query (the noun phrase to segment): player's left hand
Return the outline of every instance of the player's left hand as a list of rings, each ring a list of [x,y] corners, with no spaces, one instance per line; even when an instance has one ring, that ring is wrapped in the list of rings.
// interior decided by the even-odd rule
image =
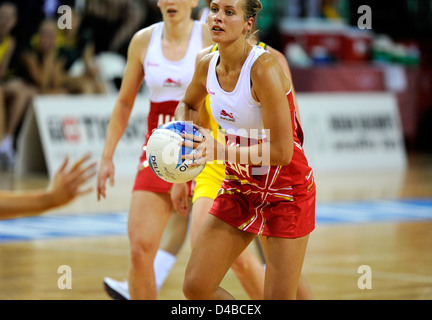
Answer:
[[[202,136],[194,135],[187,133],[182,135],[185,139],[182,143],[183,146],[192,148],[197,150],[196,152],[182,156],[183,159],[192,159],[195,161],[188,167],[195,167],[210,161],[211,162],[217,160],[225,160],[225,146],[220,143],[212,137],[210,130],[194,125],[197,130],[202,134]]]

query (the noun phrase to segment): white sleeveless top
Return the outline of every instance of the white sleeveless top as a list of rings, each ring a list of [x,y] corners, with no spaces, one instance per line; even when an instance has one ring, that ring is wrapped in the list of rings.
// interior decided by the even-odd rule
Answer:
[[[164,22],[160,22],[155,25],[144,62],[144,80],[149,90],[149,97],[151,102],[176,101],[180,101],[193,77],[197,55],[203,47],[202,36],[202,22],[194,21],[193,29],[191,35],[187,51],[182,60],[176,61],[169,60],[164,57],[162,47],[162,38],[164,26]]]
[[[219,52],[216,51],[209,65],[207,79],[207,91],[210,96],[210,102],[212,114],[214,118],[223,129],[229,134],[245,137],[249,137],[248,133],[249,129],[257,129],[257,132],[253,133],[254,138],[265,139],[265,134],[262,119],[261,104],[254,100],[251,93],[251,81],[250,76],[251,68],[259,56],[268,51],[258,46],[253,47],[243,66],[235,88],[232,92],[227,92],[222,89],[219,84],[216,73],[216,66],[219,59]]]

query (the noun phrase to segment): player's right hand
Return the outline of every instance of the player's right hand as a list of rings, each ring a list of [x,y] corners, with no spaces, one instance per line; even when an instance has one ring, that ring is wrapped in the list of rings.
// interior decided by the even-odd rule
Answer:
[[[110,186],[113,187],[114,185],[114,171],[115,173],[114,165],[112,160],[103,159],[101,162],[98,173],[97,180],[97,198],[98,202],[101,198],[101,197],[106,198],[106,182],[108,178],[110,182]]]

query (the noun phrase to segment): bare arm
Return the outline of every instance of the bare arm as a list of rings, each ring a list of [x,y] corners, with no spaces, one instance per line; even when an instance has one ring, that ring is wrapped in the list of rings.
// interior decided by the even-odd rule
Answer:
[[[210,129],[210,118],[207,110],[205,104],[206,104],[204,99],[201,106],[198,109],[198,111],[194,113],[192,121],[198,125],[205,128]],[[201,59],[211,51],[212,46],[202,49],[198,54],[196,60],[196,66],[200,61]]]
[[[61,92],[63,89],[63,84],[66,78],[66,74],[64,64],[65,66],[65,62],[64,60],[56,59],[54,63],[53,69],[53,73],[52,80],[53,78],[51,92]]]
[[[189,105],[183,101],[180,102],[176,110],[176,120],[181,120],[192,121],[204,127],[208,121],[208,115],[205,108],[203,99],[200,105],[199,103],[194,107]],[[188,206],[188,196],[189,192],[186,183],[174,184],[171,191],[171,200],[176,211],[183,215],[187,215],[189,211]],[[188,99],[195,100],[189,97],[195,93],[191,86],[195,85],[202,89],[201,80],[199,80],[200,75],[195,70],[194,78],[189,86],[188,90],[190,90]],[[209,52],[209,48],[205,48],[197,55],[196,64],[197,69],[201,59],[201,58]]]
[[[121,87],[108,126],[106,140],[103,152],[103,157],[108,158],[112,158],[116,147],[127,126],[134,102],[144,77],[144,73],[141,58],[141,54],[143,50],[143,41],[145,41],[145,33],[138,34],[137,33],[134,37],[131,42],[128,53],[127,63],[125,69]]]
[[[294,84],[292,79],[292,75],[287,61],[284,55],[279,51],[269,46],[267,46],[267,50],[274,56],[281,66],[284,72],[288,77],[292,84],[293,96],[294,103],[295,105],[296,115],[299,122],[301,125],[301,120],[297,101],[295,92],[294,88]]]
[[[96,163],[87,164],[90,157],[89,154],[74,163],[70,169],[66,169],[68,162],[68,158],[66,158],[61,167],[54,176],[51,186],[46,190],[19,192],[0,192],[0,219],[6,219],[36,215],[42,213],[47,210],[62,206],[68,203],[80,195],[86,194],[92,191],[92,189],[80,190],[80,187],[95,175],[95,170]]]
[[[255,165],[286,165],[290,163],[293,152],[293,135],[289,105],[286,95],[291,85],[280,65],[273,55],[269,54],[263,54],[255,63],[251,70],[252,92],[253,98],[261,103],[263,122],[268,141],[260,144],[256,144],[249,147],[243,146],[240,147],[230,146],[224,148],[223,152],[216,147],[214,154],[215,159],[242,164]],[[205,137],[206,151],[212,145],[217,145],[209,136],[201,131]]]
[[[129,1],[127,5],[126,12],[126,16],[122,24],[114,35],[111,43],[109,49],[112,51],[116,52],[120,49],[122,44],[126,42],[131,36],[139,27],[144,18],[143,9],[139,4],[133,1]]]
[[[110,179],[110,185],[114,186],[114,169],[113,158],[116,147],[127,126],[134,102],[140,87],[144,78],[143,63],[149,40],[151,36],[151,29],[147,28],[136,33],[132,39],[129,47],[127,63],[118,97],[115,104],[109,123],[107,130],[105,143],[102,155],[101,164],[99,169],[97,187],[97,197],[99,201],[102,195],[105,199],[106,184],[106,180]]]
[[[29,75],[33,81],[42,92],[48,91],[47,90],[51,81],[51,77],[54,69],[54,53],[51,54],[44,57],[41,64],[38,63],[38,60],[35,54],[30,52],[26,52],[22,54],[22,59],[25,66]]]
[[[286,94],[291,86],[291,82],[285,75],[283,70],[277,60],[271,55],[267,54],[263,54],[256,62],[251,71],[251,77],[253,85],[253,91],[261,105],[263,121],[264,127],[270,135],[269,139],[268,150],[270,157],[270,165],[285,165],[290,163],[293,153],[293,129],[291,123],[291,116],[288,102]]]
[[[208,55],[197,63],[194,75],[192,80],[188,87],[184,96],[177,107],[175,113],[175,119],[181,121],[191,121],[195,119],[191,116],[194,112],[198,112],[207,94],[206,83],[208,67],[211,57],[211,55]]]
[[[256,100],[260,101],[262,110],[264,128],[267,128],[267,134],[269,138],[268,142],[247,147],[238,147],[230,146],[221,148],[220,144],[211,137],[210,133],[202,129],[200,130],[205,138],[203,142],[200,138],[196,139],[194,145],[189,141],[184,142],[186,146],[198,148],[200,152],[196,154],[197,158],[196,165],[202,164],[207,161],[220,160],[237,163],[255,165],[287,165],[291,160],[293,152],[293,146],[291,118],[286,92],[288,91],[291,85],[289,80],[285,75],[280,65],[272,55],[266,54],[258,59],[251,71],[251,77],[253,85],[253,95]],[[201,77],[197,77],[195,84],[185,97],[183,104],[179,106],[178,110],[185,113],[190,109],[194,109],[198,104],[202,94],[206,95],[205,83],[202,82],[204,72],[202,72]],[[193,137],[189,135],[184,135],[187,140],[193,140]],[[192,158],[186,154],[185,158]],[[200,63],[202,66],[202,61],[209,58],[204,58]],[[257,155],[264,155],[258,158]]]

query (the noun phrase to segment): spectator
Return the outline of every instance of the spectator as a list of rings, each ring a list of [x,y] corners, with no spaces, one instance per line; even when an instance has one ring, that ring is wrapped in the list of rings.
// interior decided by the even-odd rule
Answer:
[[[17,11],[16,6],[12,3],[5,2],[0,5],[0,123],[0,139],[0,167],[11,169],[14,163],[15,152],[14,145],[16,132],[31,101],[36,92],[35,89],[29,86],[22,80],[14,76],[13,72],[10,68],[10,63],[15,52],[16,46],[16,39],[11,35],[11,31],[17,23]]]
[[[41,23],[38,33],[33,36],[27,47],[22,54],[22,59],[25,73],[30,81],[35,84],[40,94],[65,94],[70,93],[87,94],[104,93],[104,85],[100,79],[98,70],[94,62],[93,47],[92,43],[86,40],[87,38],[78,36],[80,17],[75,14],[72,19],[73,25],[71,29],[67,29],[60,31],[55,20],[45,20]],[[74,74],[69,74],[67,69],[80,59],[82,59],[83,68]]]
[[[86,2],[83,23],[83,27],[92,30],[93,36],[95,43],[95,51],[96,55],[102,52],[107,52],[119,53],[126,57],[128,45],[133,34],[140,29],[146,17],[146,8],[141,1],[127,0],[93,0]]]
[[[75,10],[72,10],[72,28],[66,28],[60,32],[63,44],[60,48],[60,56],[65,59],[65,70],[67,74],[65,81],[65,85],[70,93],[82,93],[97,94],[105,92],[105,87],[100,75],[99,70],[96,64],[94,55],[95,51],[95,47],[91,37],[91,30],[81,28],[82,15]]]
[[[66,89],[63,85],[65,78],[65,61],[60,56],[60,47],[57,39],[57,23],[53,20],[44,20],[40,25],[38,33],[33,36],[27,47],[22,54],[22,59],[26,74],[28,78],[37,88],[39,94],[47,94],[66,93]]]
[[[13,3],[16,8],[18,22],[15,27],[13,31],[15,36],[17,40],[17,46],[20,50],[23,43],[30,39],[33,34],[38,27],[41,22],[45,17],[43,10],[43,4],[44,0],[23,0],[17,1],[13,0]],[[7,0],[3,3],[10,3],[12,0]]]

